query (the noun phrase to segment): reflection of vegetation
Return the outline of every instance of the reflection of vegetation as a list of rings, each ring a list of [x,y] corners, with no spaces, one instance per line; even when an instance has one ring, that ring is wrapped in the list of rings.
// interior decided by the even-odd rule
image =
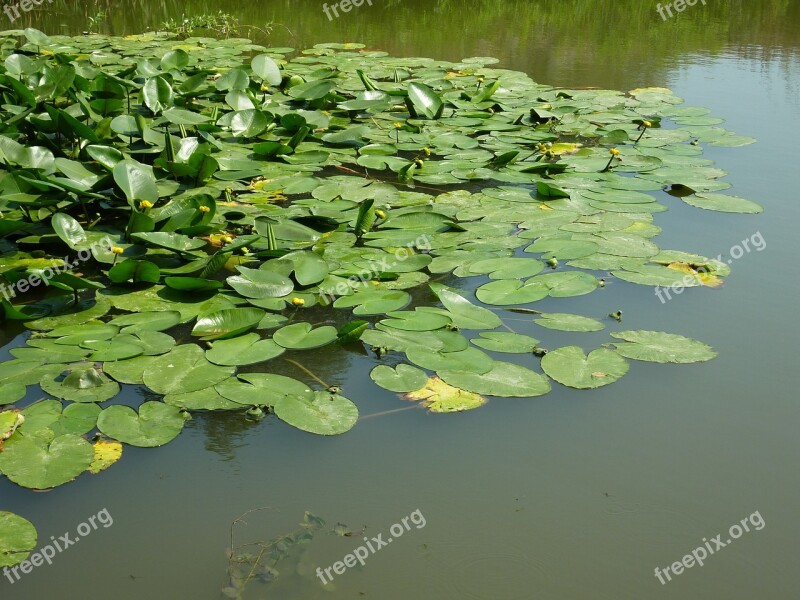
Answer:
[[[232,15],[219,10],[216,14],[202,14],[195,16],[182,16],[180,19],[170,18],[164,21],[159,28],[176,34],[183,37],[188,37],[193,35],[200,30],[205,33],[210,32],[215,34],[219,37],[229,37],[238,33],[240,26],[238,19]]]
[[[719,53],[730,47],[745,50],[748,55],[769,54],[799,45],[800,3],[793,0],[733,0],[700,5],[665,23],[657,14],[654,3],[637,0],[616,0],[600,4],[594,0],[573,0],[568,3],[557,0],[406,0],[381,3],[368,10],[352,11],[344,18],[328,22],[317,0],[278,0],[267,3],[231,0],[225,4],[225,11],[242,23],[267,30],[270,20],[283,24],[269,36],[269,45],[310,46],[322,40],[336,39],[363,42],[396,55],[424,55],[453,60],[476,54],[500,56],[506,67],[525,71],[539,80],[558,85],[575,85],[588,81],[595,85],[622,89],[665,82],[664,70],[671,66],[673,57],[695,53]],[[54,0],[47,11],[32,11],[16,21],[14,27],[34,26],[49,32],[79,33],[100,9],[109,15],[102,25],[103,33],[122,35],[155,28],[169,19],[216,13],[219,5],[208,0],[131,0],[124,3],[108,0],[76,1]],[[268,36],[250,30],[248,36],[263,44]],[[403,22],[403,34],[398,37],[395,23]],[[453,36],[453,30],[464,34]]]
[[[305,512],[303,519],[298,528],[287,534],[264,541],[252,542],[234,546],[234,529],[237,524],[246,523],[243,519],[249,514],[270,508],[264,507],[249,511],[240,516],[231,524],[228,569],[230,580],[227,586],[222,590],[225,597],[241,599],[250,582],[271,583],[279,577],[278,565],[288,573],[295,573],[307,546],[312,540],[315,534],[325,525],[325,521],[309,512]]]
[[[188,17],[184,15],[179,19],[170,17],[161,23],[157,29],[172,32],[183,38],[202,34],[217,37],[228,38],[232,36],[245,35],[246,31],[248,35],[264,38],[268,37],[272,28],[272,23],[267,23],[262,27],[241,24],[238,17],[220,10],[216,13],[203,13]]]

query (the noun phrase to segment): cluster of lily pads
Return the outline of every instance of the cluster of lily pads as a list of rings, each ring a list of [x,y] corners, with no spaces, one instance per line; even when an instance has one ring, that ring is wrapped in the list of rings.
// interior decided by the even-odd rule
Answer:
[[[710,360],[716,353],[698,340],[656,331],[617,331],[613,342],[587,353],[576,345],[545,352],[536,338],[511,332],[500,316],[506,311],[532,312],[543,330],[600,331],[604,322],[586,316],[535,311],[523,304],[593,293],[610,277],[641,285],[719,286],[730,267],[714,259],[656,246],[654,215],[668,209],[656,196],[708,210],[756,214],[761,206],[721,192],[730,186],[702,155],[701,143],[733,147],[754,141],[724,130],[706,109],[684,107],[668,89],[569,90],[536,83],[523,73],[491,67],[497,60],[480,56],[455,63],[423,58],[398,58],[355,44],[322,44],[296,54],[289,48],[265,48],[243,39],[173,38],[168,34],[64,37],[30,30],[1,33],[3,60],[0,79],[0,276],[8,286],[35,275],[48,283],[47,294],[1,300],[3,320],[21,322],[30,332],[0,368],[0,413],[0,472],[20,486],[45,490],[107,467],[120,457],[123,444],[156,447],[176,438],[192,410],[241,410],[257,417],[268,412],[304,431],[331,436],[351,429],[359,418],[356,404],[303,368],[300,380],[276,373],[270,362],[330,344],[365,344],[382,363],[370,375],[377,384],[439,412],[467,410],[485,403],[485,396],[530,397],[548,393],[551,380],[579,390],[609,385],[627,373],[629,360],[682,363]],[[114,401],[125,384],[148,389],[148,400],[136,409]],[[76,271],[54,273],[65,253],[85,251],[93,256]],[[458,278],[481,278],[473,300],[454,286]],[[21,550],[0,546],[0,565],[18,561]],[[49,398],[15,409],[37,385]],[[525,365],[500,360],[497,353],[526,354]]]

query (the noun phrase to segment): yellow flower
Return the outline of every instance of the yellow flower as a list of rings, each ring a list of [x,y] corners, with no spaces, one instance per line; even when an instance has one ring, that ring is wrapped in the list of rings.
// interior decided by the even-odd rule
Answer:
[[[395,128],[395,129],[399,129],[403,127],[402,123],[398,122],[394,122],[393,124]]]
[[[124,251],[124,249],[120,247],[116,246],[112,246],[111,251],[113,254],[117,255],[121,255]]]
[[[429,148],[425,147],[424,149],[423,147],[423,153],[427,156],[429,157],[431,155],[431,151]]]
[[[423,168],[424,164],[424,161],[418,158],[415,158],[413,162],[420,168]]]
[[[241,250],[242,254],[249,254],[250,252],[249,248],[245,247],[242,247]]]
[[[266,92],[269,90],[269,86],[265,84],[261,86],[260,91],[262,92]]]
[[[233,242],[233,238],[230,236],[226,235],[221,237],[221,242],[226,243],[231,243]]]
[[[291,301],[292,305],[299,307],[303,306],[305,304],[305,300],[301,298],[297,297],[293,297]]]
[[[620,155],[620,151],[616,148],[610,148],[609,151],[610,154],[615,157]]]
[[[383,219],[386,217],[386,213],[383,211],[379,209],[378,209],[376,210],[375,211],[375,216],[381,219]]]
[[[144,210],[146,210],[151,208],[155,205],[151,202],[146,200],[142,200],[141,202],[140,200],[140,208]]]
[[[210,212],[210,208],[207,206],[204,205],[200,206],[198,210],[202,213],[206,213]]]
[[[645,119],[642,123],[643,126],[647,128],[652,127],[652,123],[650,121],[646,120]]]

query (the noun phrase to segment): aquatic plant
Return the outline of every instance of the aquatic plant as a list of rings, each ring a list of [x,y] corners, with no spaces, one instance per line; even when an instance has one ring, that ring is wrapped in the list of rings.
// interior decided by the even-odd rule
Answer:
[[[2,412],[0,472],[21,486],[43,490],[108,467],[122,455],[122,444],[152,447],[174,440],[193,411],[234,410],[258,419],[268,413],[303,431],[329,436],[346,432],[359,420],[357,404],[302,365],[302,352],[330,345],[333,353],[359,343],[392,365],[378,365],[370,375],[377,384],[440,413],[482,407],[487,396],[534,397],[551,391],[552,381],[578,390],[609,385],[626,374],[630,360],[678,363],[705,361],[716,356],[710,346],[684,336],[655,331],[616,331],[602,348],[561,347],[548,351],[540,340],[511,331],[504,319],[515,311],[532,313],[545,338],[549,331],[598,332],[607,326],[599,317],[545,312],[526,307],[542,299],[581,296],[602,290],[607,278],[642,285],[719,285],[731,268],[718,260],[657,246],[655,216],[673,203],[733,213],[757,213],[760,205],[725,193],[724,172],[702,156],[702,145],[739,146],[754,140],[725,131],[707,109],[687,107],[667,89],[603,90],[556,89],[477,56],[455,63],[425,58],[397,58],[359,44],[321,44],[296,54],[292,48],[266,48],[242,39],[217,39],[153,33],[121,38],[49,36],[28,28],[21,43],[14,32],[4,33],[0,117],[0,275],[9,285],[35,276],[49,283],[47,295],[2,299],[2,319],[22,323],[32,333],[0,368],[0,402],[11,407]],[[114,402],[124,385],[145,386],[151,398],[136,409]],[[88,253],[78,272],[51,274],[65,252]],[[278,357],[300,367],[300,379],[273,372]],[[456,284],[459,278],[479,278],[474,300]],[[19,409],[12,405],[40,389],[50,397]],[[0,550],[6,561],[18,561],[25,547]],[[517,363],[500,359],[502,353],[518,354]]]

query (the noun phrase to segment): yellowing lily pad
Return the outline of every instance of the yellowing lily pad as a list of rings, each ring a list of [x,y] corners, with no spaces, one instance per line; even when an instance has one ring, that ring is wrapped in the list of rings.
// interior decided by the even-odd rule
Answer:
[[[486,403],[486,399],[478,394],[466,391],[450,385],[438,377],[431,377],[422,388],[405,394],[404,399],[418,401],[431,412],[440,413],[459,412],[478,408]]]

